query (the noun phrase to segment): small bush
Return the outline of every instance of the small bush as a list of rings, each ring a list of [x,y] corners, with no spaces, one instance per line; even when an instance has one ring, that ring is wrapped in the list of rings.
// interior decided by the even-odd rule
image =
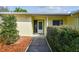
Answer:
[[[53,27],[48,27],[47,30],[47,39],[52,49],[52,50],[57,51],[79,51],[79,32],[70,28],[63,28],[65,27],[61,28]]]
[[[19,37],[18,32],[16,28],[17,27],[16,20],[15,16],[11,15],[7,15],[9,16],[3,16],[1,25],[0,28],[1,26],[0,37],[0,42],[8,45],[12,44],[17,41],[17,40]]]

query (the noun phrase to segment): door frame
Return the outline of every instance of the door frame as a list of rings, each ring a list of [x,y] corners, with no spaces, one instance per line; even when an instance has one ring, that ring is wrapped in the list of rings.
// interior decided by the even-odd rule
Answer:
[[[43,33],[42,34],[44,34],[44,20],[42,19],[43,20],[37,19],[36,18],[37,22],[37,25],[39,21],[40,23],[42,20],[42,27],[43,25],[42,30],[43,28]],[[37,33],[34,32],[35,28],[34,30],[34,20],[32,21],[33,29],[33,34],[39,34],[41,33],[38,33],[38,24],[37,27]]]
[[[43,33],[44,29],[42,28],[44,28],[43,23],[43,20],[38,20],[37,23],[37,33]],[[39,22],[42,22],[41,25],[42,23],[42,27],[41,28],[43,29],[39,29],[40,27],[39,26]]]

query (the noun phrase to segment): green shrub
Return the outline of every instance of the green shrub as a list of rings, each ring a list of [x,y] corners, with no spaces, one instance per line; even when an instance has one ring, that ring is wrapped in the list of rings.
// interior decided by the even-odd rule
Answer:
[[[15,16],[11,15],[7,15],[9,16],[3,16],[1,25],[0,28],[1,26],[0,37],[0,42],[8,45],[12,44],[17,41],[17,40],[19,37],[18,32],[16,28],[17,27],[16,20]]]
[[[47,39],[52,49],[52,50],[57,51],[79,51],[79,32],[70,28],[63,28],[65,27],[61,28],[53,27],[48,27],[47,30]]]

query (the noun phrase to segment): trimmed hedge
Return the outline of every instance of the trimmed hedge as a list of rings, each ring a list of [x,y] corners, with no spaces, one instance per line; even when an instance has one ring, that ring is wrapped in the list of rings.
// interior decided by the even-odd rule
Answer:
[[[66,28],[62,27],[64,28],[54,27],[48,27],[47,30],[47,39],[49,43],[49,44],[53,51],[64,52],[75,52],[79,51],[79,32],[70,28]]]

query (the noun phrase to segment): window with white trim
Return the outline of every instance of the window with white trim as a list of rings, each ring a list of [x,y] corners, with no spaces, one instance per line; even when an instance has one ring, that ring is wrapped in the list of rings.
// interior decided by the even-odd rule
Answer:
[[[52,25],[58,26],[63,25],[63,20],[53,20],[52,23]]]

